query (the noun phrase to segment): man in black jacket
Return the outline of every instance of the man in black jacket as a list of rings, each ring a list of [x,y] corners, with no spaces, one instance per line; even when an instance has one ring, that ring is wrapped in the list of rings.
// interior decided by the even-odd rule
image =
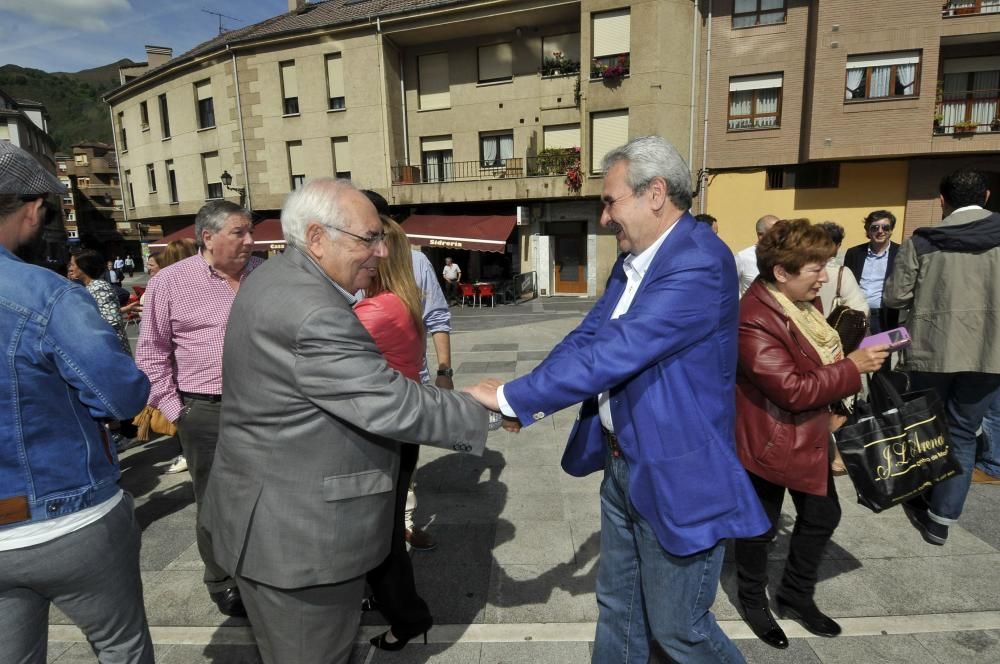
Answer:
[[[877,210],[870,213],[864,220],[866,234],[869,238],[869,242],[848,249],[845,254],[844,264],[854,275],[859,285],[865,293],[870,309],[869,329],[872,334],[897,327],[899,318],[898,311],[883,306],[882,301],[883,290],[886,279],[892,272],[894,261],[900,245],[890,240],[897,218],[888,210]]]

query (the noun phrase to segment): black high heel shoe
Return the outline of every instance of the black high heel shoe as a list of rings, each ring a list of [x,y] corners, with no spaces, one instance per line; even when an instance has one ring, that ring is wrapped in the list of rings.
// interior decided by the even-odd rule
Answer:
[[[741,616],[757,637],[766,644],[778,649],[788,649],[789,643],[786,634],[774,619],[769,609],[766,605],[762,607],[750,607],[741,601],[739,607]]]
[[[824,637],[835,637],[841,633],[842,629],[838,623],[820,611],[813,602],[802,605],[794,605],[778,595],[775,598],[776,611],[780,617],[793,619],[800,623],[805,629],[814,634]]]
[[[370,595],[362,600],[361,604],[361,608],[362,612],[380,611],[381,608],[379,604],[376,600],[374,595]]]
[[[396,641],[392,642],[387,641],[387,636],[391,633],[391,629],[379,635],[370,639],[370,643],[375,647],[381,650],[392,651],[399,651],[403,649],[410,640],[411,640],[422,633],[418,633],[406,638],[398,637]],[[424,644],[427,644],[427,635],[429,628],[422,632]]]

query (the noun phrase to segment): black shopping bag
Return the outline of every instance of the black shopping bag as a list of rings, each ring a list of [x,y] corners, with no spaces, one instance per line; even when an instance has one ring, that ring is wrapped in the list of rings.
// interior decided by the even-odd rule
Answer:
[[[936,392],[931,390],[901,394],[885,376],[876,373],[869,381],[870,394],[868,402],[858,402],[850,420],[833,435],[858,495],[858,502],[876,513],[915,497],[939,482],[959,474],[960,467],[953,457],[944,407]]]

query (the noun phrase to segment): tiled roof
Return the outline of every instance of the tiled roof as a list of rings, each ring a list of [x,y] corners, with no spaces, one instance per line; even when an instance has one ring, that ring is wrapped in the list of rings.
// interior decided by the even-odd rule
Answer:
[[[235,45],[283,34],[291,34],[322,28],[370,21],[374,23],[376,17],[386,17],[440,6],[468,4],[472,0],[324,0],[307,4],[301,9],[276,16],[252,25],[228,31],[200,44],[160,66],[150,70],[125,85],[131,85],[142,80],[154,72],[213,51],[228,44]]]

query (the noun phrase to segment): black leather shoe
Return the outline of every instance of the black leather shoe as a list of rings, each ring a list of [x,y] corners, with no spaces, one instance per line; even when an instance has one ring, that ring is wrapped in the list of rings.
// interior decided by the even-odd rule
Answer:
[[[768,607],[749,607],[741,602],[739,609],[744,620],[758,638],[765,643],[777,649],[786,649],[789,645],[787,637],[782,629],[774,619]]]
[[[218,592],[210,593],[210,597],[216,604],[221,613],[234,617],[247,617],[247,613],[243,603],[238,589],[234,587]]]
[[[824,614],[811,602],[807,605],[794,605],[785,600],[780,595],[775,598],[777,612],[780,617],[793,619],[800,623],[805,629],[816,635],[826,637],[836,637],[843,631],[838,623]]]

